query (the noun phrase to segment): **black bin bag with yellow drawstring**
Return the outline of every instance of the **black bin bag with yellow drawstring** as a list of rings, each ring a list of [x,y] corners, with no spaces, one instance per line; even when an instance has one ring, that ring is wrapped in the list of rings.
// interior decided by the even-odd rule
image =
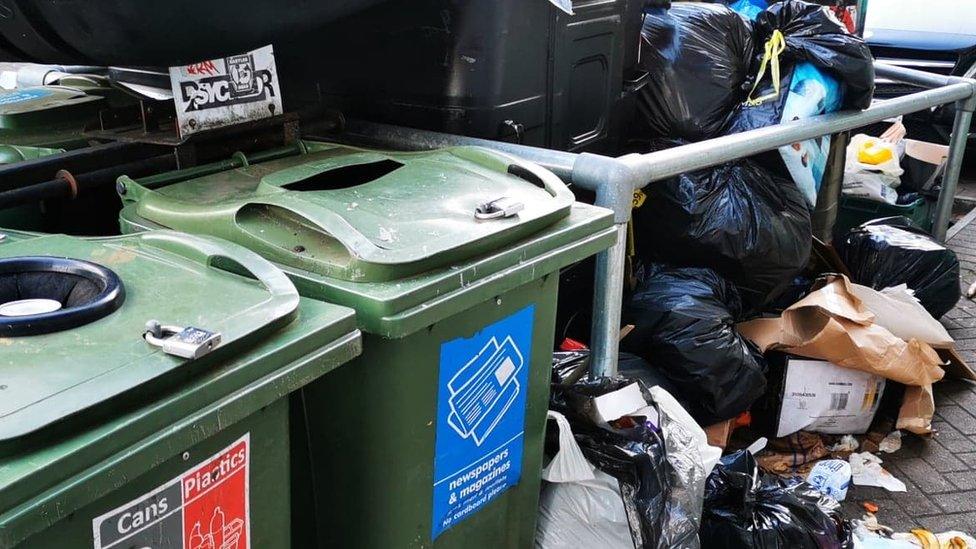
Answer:
[[[838,79],[842,83],[843,109],[864,109],[871,105],[874,87],[874,72],[873,57],[867,45],[860,37],[850,34],[842,23],[826,7],[797,0],[788,0],[774,3],[757,17],[755,24],[757,44],[765,44],[777,29],[781,32],[785,40],[785,49],[781,57],[791,63],[806,61]]]
[[[753,61],[752,89],[745,101],[737,105],[731,116],[726,133],[731,134],[808,118],[846,108],[855,109],[868,107],[873,93],[874,77],[873,59],[867,46],[860,38],[851,34],[826,8],[796,0],[776,2],[758,15],[754,24],[757,54]],[[755,160],[767,171],[793,180],[811,206],[815,205],[830,155],[830,135],[788,145],[756,156]]]
[[[840,89],[839,102],[818,98],[828,103],[820,105],[820,114],[838,109],[863,109],[869,106],[873,95],[874,83],[873,57],[867,45],[860,37],[850,34],[827,8],[797,0],[787,0],[774,3],[758,15],[753,25],[757,53],[752,62],[753,86],[748,98],[735,109],[726,133],[735,133],[786,122],[782,115],[790,91],[804,93],[793,82],[795,70],[798,64],[807,63],[836,82]]]

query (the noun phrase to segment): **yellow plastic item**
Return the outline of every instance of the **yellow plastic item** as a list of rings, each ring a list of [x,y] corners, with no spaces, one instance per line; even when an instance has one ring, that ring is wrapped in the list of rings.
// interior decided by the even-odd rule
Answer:
[[[876,141],[865,141],[858,151],[858,161],[863,164],[878,165],[889,161],[893,158],[893,154],[890,148],[882,146]]]

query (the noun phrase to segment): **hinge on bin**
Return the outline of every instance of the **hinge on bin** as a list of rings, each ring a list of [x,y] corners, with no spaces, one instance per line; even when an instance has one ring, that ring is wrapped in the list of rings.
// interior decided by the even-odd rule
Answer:
[[[475,218],[483,220],[505,218],[514,216],[519,212],[524,209],[524,204],[509,197],[501,197],[478,206],[475,212]]]
[[[149,320],[146,325],[146,331],[143,338],[151,345],[161,348],[165,353],[187,359],[197,359],[209,353],[220,344],[222,334],[194,327],[183,327],[164,325],[155,320]]]
[[[510,119],[504,121],[500,124],[504,127],[514,131],[515,139],[514,143],[519,144],[523,142],[525,130],[524,124],[523,124]]]

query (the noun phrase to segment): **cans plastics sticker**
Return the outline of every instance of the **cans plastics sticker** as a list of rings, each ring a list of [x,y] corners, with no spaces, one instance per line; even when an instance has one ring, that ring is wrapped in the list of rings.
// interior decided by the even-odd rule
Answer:
[[[459,338],[442,344],[440,356],[434,469],[432,539],[474,513],[520,481],[523,446],[527,385],[535,306],[529,306],[512,315],[486,327],[470,339]]]
[[[180,136],[184,136],[200,131],[278,115],[283,111],[273,49],[270,45],[242,54],[169,68]]]
[[[93,520],[94,549],[125,548],[180,549],[249,549],[249,433],[231,445],[150,492],[102,515]]]
[[[0,94],[0,106],[13,104],[38,99],[51,95],[50,91],[42,89],[29,89],[25,90],[18,90],[7,93]]]

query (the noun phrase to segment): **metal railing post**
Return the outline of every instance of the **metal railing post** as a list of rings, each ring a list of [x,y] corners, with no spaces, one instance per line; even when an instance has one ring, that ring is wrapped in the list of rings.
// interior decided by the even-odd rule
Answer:
[[[610,248],[597,255],[595,271],[595,287],[593,305],[594,311],[591,334],[591,348],[590,375],[591,379],[616,375],[619,353],[619,338],[621,321],[627,245],[627,223],[617,223],[617,242]]]
[[[974,107],[974,98],[956,102],[956,111],[949,148],[947,163],[937,204],[933,228],[933,235],[941,242],[945,241],[960,177],[964,155],[968,142]]]
[[[630,220],[635,186],[638,176],[633,173],[627,165],[617,159],[589,153],[581,153],[573,165],[573,180],[576,185],[596,191],[596,205],[612,210],[618,238],[613,246],[597,255],[595,271],[595,285],[590,343],[590,379],[615,375],[617,371],[627,244],[627,225]]]

